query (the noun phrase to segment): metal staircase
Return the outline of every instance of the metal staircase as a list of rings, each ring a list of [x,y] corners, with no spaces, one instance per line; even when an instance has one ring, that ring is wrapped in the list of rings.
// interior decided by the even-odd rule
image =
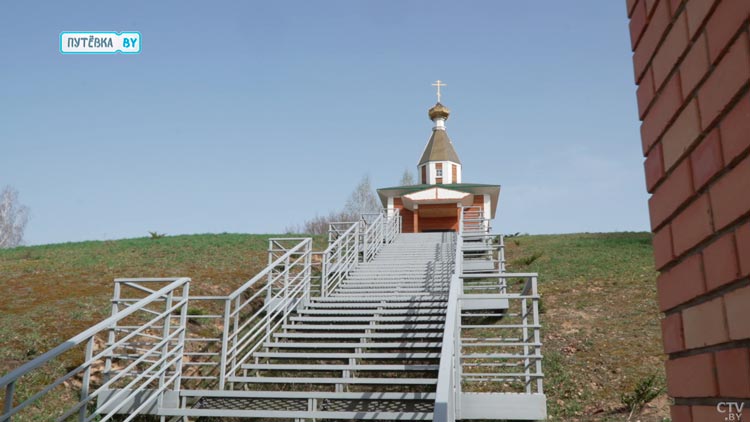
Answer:
[[[288,320],[240,368],[240,374],[230,378],[234,390],[221,392],[189,391],[187,395],[198,399],[187,403],[187,408],[162,409],[159,414],[177,416],[233,416],[267,418],[421,420],[431,420],[439,358],[439,350],[444,324],[448,285],[452,272],[454,235],[439,234],[401,234],[370,262],[360,264],[329,296],[312,298],[289,316]]]
[[[71,380],[80,384],[80,397],[60,410],[52,420],[104,421],[136,419],[150,414],[161,420],[189,421],[205,417],[220,418],[373,420],[543,419],[546,415],[542,381],[536,274],[506,274],[501,238],[489,234],[489,222],[481,219],[481,210],[462,209],[461,233],[401,234],[398,213],[365,214],[360,222],[331,224],[328,249],[319,253],[311,252],[312,239],[270,239],[268,267],[228,296],[190,296],[190,279],[120,279],[115,282],[112,316],[55,349],[0,378],[0,387],[5,389],[5,404],[0,421],[25,420],[24,414],[34,414],[34,403],[57,390],[69,391]],[[37,392],[16,393],[16,387],[35,371],[75,351],[83,354],[83,363]]]

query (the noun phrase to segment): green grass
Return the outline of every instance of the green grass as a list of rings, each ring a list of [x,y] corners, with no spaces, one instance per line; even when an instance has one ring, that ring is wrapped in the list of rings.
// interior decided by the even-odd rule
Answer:
[[[114,277],[173,277],[182,276],[191,278],[191,295],[220,295],[230,293],[267,265],[268,237],[285,237],[277,235],[207,234],[153,238],[149,237],[111,241],[95,241],[14,248],[0,251],[0,291],[5,296],[0,303],[0,374],[3,374],[59,344],[109,315]],[[53,374],[62,375],[64,367],[76,362],[70,358],[63,359],[62,365],[36,372],[26,387],[40,386],[54,379]],[[49,420],[44,408],[18,420]],[[325,246],[324,238],[316,236],[313,250],[322,250]],[[19,389],[19,395],[24,396],[25,391]]]
[[[664,384],[663,365],[650,233],[604,233],[513,237],[506,242],[508,271],[539,271],[543,313],[545,387],[551,420],[575,421],[596,420],[623,421],[628,416],[620,399],[623,394],[634,391],[639,382],[653,374],[659,386]],[[115,277],[163,277],[184,276],[192,278],[191,293],[212,295],[230,292],[265,266],[268,235],[219,234],[145,238],[23,247],[0,251],[0,291],[5,295],[0,307],[0,375],[49,349],[108,315],[113,283]],[[638,419],[642,421],[661,421],[668,413],[666,396],[661,394]],[[325,240],[316,237],[314,250],[322,250]]]
[[[538,271],[544,312],[542,316],[545,387],[551,420],[604,420],[625,421],[628,413],[621,402],[621,395],[633,391],[641,380],[654,374],[657,385],[665,384],[655,281],[656,275],[653,265],[650,233],[602,233],[598,234],[582,234],[519,236],[506,242],[507,271]],[[660,421],[668,416],[667,397],[663,394],[644,409],[641,421]]]

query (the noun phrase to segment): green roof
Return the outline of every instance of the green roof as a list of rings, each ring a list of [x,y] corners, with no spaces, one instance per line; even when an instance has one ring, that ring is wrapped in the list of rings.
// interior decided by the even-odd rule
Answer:
[[[390,187],[377,189],[377,191],[394,190],[402,190],[406,192],[413,192],[436,187],[460,191],[463,189],[500,187],[500,185],[469,183],[459,183],[455,184],[427,184],[409,185]]]

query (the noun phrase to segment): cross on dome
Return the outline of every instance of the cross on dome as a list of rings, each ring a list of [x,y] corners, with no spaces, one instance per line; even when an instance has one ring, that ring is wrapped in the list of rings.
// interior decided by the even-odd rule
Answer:
[[[434,83],[431,85],[437,87],[437,102],[440,103],[441,97],[441,92],[440,88],[448,85],[443,83],[442,84],[441,80],[437,80],[436,83]]]

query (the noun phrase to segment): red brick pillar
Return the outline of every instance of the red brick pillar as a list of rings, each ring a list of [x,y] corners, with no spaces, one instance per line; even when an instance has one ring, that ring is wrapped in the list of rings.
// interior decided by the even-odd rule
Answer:
[[[716,406],[722,402],[747,401],[742,420],[750,420],[750,149],[750,38],[748,31],[750,0],[627,0],[637,92],[647,189],[652,194],[649,203],[656,268],[661,272],[658,278],[659,305],[665,316],[662,322],[664,351],[669,355],[666,363],[668,392],[675,399],[672,414],[674,422],[690,421],[737,420],[718,412]]]

